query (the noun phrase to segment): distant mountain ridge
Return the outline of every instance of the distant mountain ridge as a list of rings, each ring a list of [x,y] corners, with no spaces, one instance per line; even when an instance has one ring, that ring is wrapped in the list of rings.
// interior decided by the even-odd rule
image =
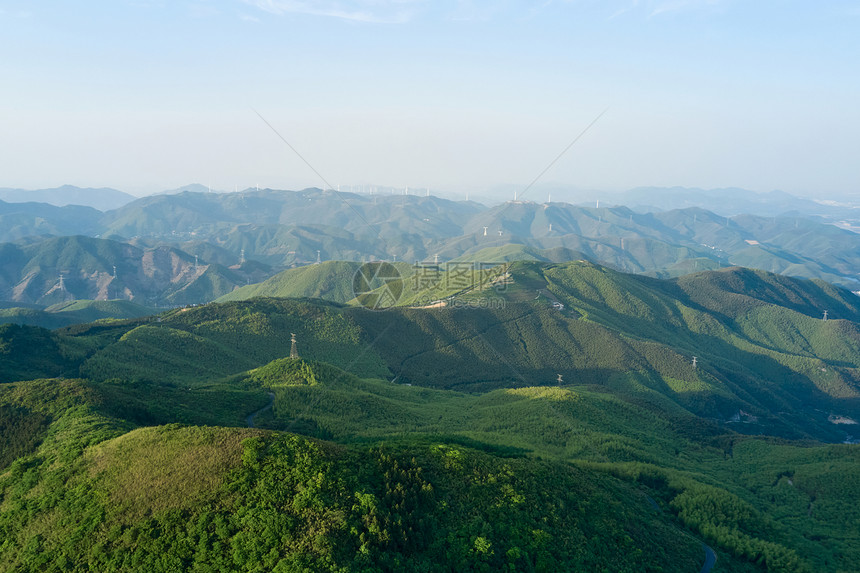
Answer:
[[[428,261],[475,260],[479,253],[513,258],[518,250],[527,258],[539,258],[525,253],[554,250],[557,254],[567,252],[623,270],[662,277],[676,276],[693,271],[739,265],[795,276],[819,278],[860,290],[860,235],[809,217],[807,212],[784,216],[738,215],[726,217],[699,207],[644,213],[627,207],[587,206],[555,202],[510,201],[488,208],[475,203],[412,195],[362,195],[314,189],[300,191],[250,190],[232,193],[205,193],[185,191],[175,194],[144,197],[105,214],[82,207],[57,207],[28,203],[0,203],[0,241],[22,241],[34,235],[83,235],[107,237],[152,248],[160,245],[205,255],[230,267],[243,257],[281,270],[322,260],[363,261],[371,260]]]
[[[91,207],[101,211],[107,211],[121,207],[137,199],[135,196],[112,188],[82,188],[71,185],[64,185],[56,188],[30,190],[7,188],[0,188],[0,200],[8,202],[37,202],[46,203],[56,206],[78,205]]]
[[[193,183],[191,184],[185,185],[175,189],[166,190],[151,194],[150,196],[179,194],[185,192],[195,192],[199,193],[218,192],[222,191],[214,191],[208,186],[197,183]]]
[[[728,216],[746,214],[770,217],[791,213],[820,214],[837,214],[840,208],[810,199],[796,196],[777,190],[764,193],[759,193],[739,188],[728,188],[708,189],[677,187],[638,187],[607,198],[612,202],[617,202],[639,211],[670,210],[697,207]]]

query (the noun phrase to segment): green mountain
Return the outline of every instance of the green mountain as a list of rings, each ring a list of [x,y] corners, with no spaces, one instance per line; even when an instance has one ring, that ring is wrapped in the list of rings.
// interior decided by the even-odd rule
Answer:
[[[860,417],[857,405],[860,353],[860,298],[832,285],[740,269],[706,272],[668,281],[621,273],[586,262],[559,264],[518,262],[477,272],[468,277],[418,273],[401,279],[399,306],[384,312],[369,312],[355,299],[350,307],[284,299],[256,299],[175,311],[154,319],[115,325],[113,340],[80,363],[80,374],[94,379],[133,378],[191,384],[253,368],[287,353],[290,333],[297,333],[303,356],[328,362],[364,376],[377,376],[418,385],[474,391],[552,384],[560,376],[569,383],[595,384],[647,399],[666,400],[729,428],[743,411],[756,420],[745,431],[842,441],[845,431],[828,420],[831,414]],[[330,264],[291,272],[292,288],[317,287],[321,276],[348,278],[351,265]],[[338,297],[350,296],[343,284]],[[827,322],[818,314],[829,309]],[[76,332],[71,339],[88,338]]]
[[[267,264],[281,268],[316,263],[318,256],[323,260],[335,259],[340,260],[361,260],[368,257],[380,258],[385,256],[385,244],[382,240],[372,237],[359,237],[352,233],[341,228],[318,225],[265,225],[243,224],[218,232],[214,241],[233,252],[240,252],[244,250],[247,255]],[[420,238],[415,241],[420,245]],[[406,247],[407,251],[412,247]]]
[[[860,300],[852,293],[829,285],[738,269],[702,273],[681,279],[662,281],[621,273],[586,262],[557,265],[517,262],[494,279],[486,276],[455,295],[443,288],[456,282],[440,273],[426,294],[405,291],[401,302],[408,307],[414,301],[440,301],[431,309],[397,308],[385,313],[355,313],[377,350],[401,382],[482,391],[500,386],[547,385],[559,377],[575,383],[608,385],[626,393],[666,397],[698,415],[729,424],[743,410],[758,420],[746,429],[795,437],[811,435],[837,440],[842,431],[828,421],[829,413],[844,409],[849,416],[857,417],[856,403],[860,344],[856,320]],[[817,313],[829,307],[831,320],[823,321]],[[746,294],[718,289],[729,283]],[[643,378],[630,380],[629,373],[638,371]],[[822,411],[813,414],[810,404]]]
[[[289,297],[296,298],[309,297],[345,303],[353,298],[353,277],[362,263],[342,261],[327,261],[317,265],[309,265],[284,271],[258,284],[242,287],[219,298],[218,303],[234,300],[245,300],[255,297]]]
[[[113,389],[82,381],[38,380],[0,388],[4,416],[29,420],[9,437],[24,454],[0,476],[4,502],[0,512],[0,566],[5,570],[72,570],[84,567],[101,570],[145,571],[235,569],[368,571],[425,570],[639,570],[688,571],[705,559],[700,542],[680,530],[672,517],[651,508],[647,497],[633,485],[599,471],[548,461],[491,455],[463,445],[434,442],[346,446],[254,429],[175,425],[140,427],[107,408]],[[217,407],[203,407],[198,419],[215,417],[224,426],[235,420]],[[210,390],[206,404],[227,404],[231,397]],[[750,570],[735,558],[720,555],[736,571]],[[50,523],[29,520],[28,515],[51,514]],[[200,401],[202,393],[185,393],[184,401]],[[47,408],[42,398],[48,392],[54,400]],[[253,407],[232,398],[233,406]]]
[[[855,272],[860,244],[860,235],[840,228],[801,217],[765,217],[745,215],[728,218],[697,208],[655,213],[637,213],[625,207],[594,208],[552,203],[509,202],[480,213],[466,225],[463,238],[453,239],[448,252],[451,258],[492,246],[514,243],[541,248],[564,247],[580,252],[587,258],[629,272],[641,272],[663,277],[722,266],[746,266],[793,276],[819,278],[854,288],[860,280]]]
[[[509,243],[500,246],[484,248],[478,251],[455,258],[452,262],[457,263],[461,262],[480,263],[500,263],[518,261],[566,262],[587,258],[583,253],[563,247],[548,249],[539,249],[520,244]]]
[[[858,462],[857,446],[827,446],[810,442],[782,442],[730,433],[667,402],[659,403],[616,392],[605,387],[570,385],[497,390],[477,395],[404,386],[381,381],[359,380],[345,373],[329,373],[318,365],[296,365],[288,372],[278,363],[250,372],[248,383],[264,385],[275,393],[274,408],[257,418],[257,425],[353,443],[397,442],[404,431],[481,449],[499,456],[528,455],[568,460],[578,467],[606,471],[642,486],[686,524],[710,540],[773,571],[850,570],[860,556],[856,551],[857,528],[843,528],[844,520],[856,519],[853,466]],[[732,560],[721,557],[723,570],[733,570]]]
[[[25,244],[12,243],[0,244],[0,253],[4,255],[0,279],[0,297],[7,301],[50,305],[82,299],[98,300],[123,299],[150,305],[172,305],[197,303],[214,299],[238,286],[267,275],[266,265],[255,263],[227,268],[221,265],[208,263],[178,249],[169,247],[140,248],[124,242],[79,236],[37,239]]]
[[[0,267],[0,409],[0,571],[718,571],[843,572],[860,570],[860,456],[860,299],[857,295],[859,236],[810,217],[823,211],[784,215],[772,205],[802,205],[776,193],[745,215],[723,216],[686,203],[682,193],[630,195],[686,208],[669,211],[514,201],[491,207],[417,196],[366,196],[315,190],[292,192],[250,189],[239,193],[181,193],[144,198],[104,214],[88,208],[1,203]],[[175,307],[155,315],[149,306]]]
[[[0,383],[50,376],[59,376],[69,373],[74,369],[75,363],[72,356],[77,345],[43,328],[31,325],[0,324],[0,362],[2,366],[0,373]]]
[[[135,318],[150,315],[160,311],[137,304],[130,301],[120,300],[97,301],[89,300],[77,300],[58,304],[43,309],[12,307],[5,309],[0,309],[0,323],[9,323],[24,324],[53,329],[80,323],[84,323],[107,319],[122,319]]]
[[[428,265],[402,277],[399,305],[384,311],[308,298],[255,298],[167,311],[159,315],[70,326],[53,331],[14,325],[0,326],[0,439],[9,444],[0,462],[0,570],[147,570],[251,568],[357,571],[446,570],[697,570],[706,559],[700,539],[717,551],[719,571],[851,571],[860,565],[857,501],[858,446],[845,444],[859,414],[860,298],[827,283],[732,267],[665,280],[627,274],[585,261],[562,263],[520,261],[467,272]],[[286,272],[271,287],[307,292],[330,280],[348,281],[355,264],[331,263]],[[301,359],[289,358],[293,334]],[[350,296],[342,284],[328,294]]]
[[[355,298],[355,278],[364,263],[348,261],[326,261],[321,263],[286,270],[260,283],[239,288],[219,298],[216,302],[246,300],[256,297],[302,298],[315,298],[342,303],[347,303]],[[414,270],[412,266],[406,263],[394,263],[393,266],[401,276],[408,277]]]

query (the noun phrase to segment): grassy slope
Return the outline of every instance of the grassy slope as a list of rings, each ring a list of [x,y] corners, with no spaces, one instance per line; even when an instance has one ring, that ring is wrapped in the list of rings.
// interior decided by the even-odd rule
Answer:
[[[287,435],[277,437],[260,430],[170,426],[137,428],[100,410],[100,388],[84,382],[45,380],[3,387],[0,403],[44,407],[43,394],[52,393],[52,419],[39,446],[0,473],[0,570],[200,571],[308,568],[312,570],[363,571],[371,570],[488,571],[510,566],[520,570],[686,571],[697,567],[703,557],[699,542],[678,531],[668,515],[649,511],[646,497],[628,485],[601,472],[534,460],[501,458],[443,442],[341,447]],[[728,556],[725,570],[748,570]]]
[[[310,297],[344,303],[353,298],[352,287],[352,278],[362,263],[342,261],[329,261],[316,265],[310,265],[284,271],[258,284],[242,287],[218,299],[218,302],[245,300],[255,297]]]
[[[121,300],[98,301],[88,300],[78,300],[74,301],[56,304],[42,310],[27,308],[14,307],[0,310],[0,323],[10,323],[31,325],[51,329],[59,328],[75,324],[84,323],[107,319],[120,319],[137,318],[153,314],[159,311],[129,301]]]
[[[355,297],[354,277],[364,263],[347,261],[326,261],[319,264],[308,265],[284,271],[258,284],[245,286],[219,298],[216,302],[247,300],[256,297],[267,297],[316,298],[341,303],[347,303]],[[394,268],[403,276],[409,276],[414,269],[407,263],[395,263]]]
[[[406,435],[469,445],[499,455],[545,456],[605,470],[650,487],[652,495],[713,544],[765,563],[773,571],[848,571],[860,561],[856,550],[860,537],[856,522],[853,488],[859,451],[857,446],[825,446],[813,443],[783,443],[722,432],[719,428],[666,403],[662,407],[626,401],[605,391],[575,386],[510,389],[475,395],[397,385],[382,381],[362,380],[310,364],[316,371],[313,384],[296,383],[295,378],[251,375],[249,383],[265,383],[276,395],[274,410],[257,421],[268,426],[349,442],[403,441]]]

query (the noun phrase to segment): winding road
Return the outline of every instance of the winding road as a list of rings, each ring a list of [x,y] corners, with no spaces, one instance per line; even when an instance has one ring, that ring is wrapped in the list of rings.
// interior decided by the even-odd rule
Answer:
[[[269,404],[257,411],[247,416],[246,421],[249,428],[254,428],[254,419],[259,415],[266,411],[270,410],[274,406],[275,395],[273,392],[269,392],[268,394],[270,398]]]
[[[713,549],[702,542],[702,546],[705,551],[705,561],[699,573],[710,573],[717,561],[717,556]],[[652,497],[645,495],[648,504],[656,511],[662,513],[662,509]]]
[[[706,559],[700,573],[709,573],[716,564],[717,557],[713,549],[703,543],[704,548],[706,553]]]

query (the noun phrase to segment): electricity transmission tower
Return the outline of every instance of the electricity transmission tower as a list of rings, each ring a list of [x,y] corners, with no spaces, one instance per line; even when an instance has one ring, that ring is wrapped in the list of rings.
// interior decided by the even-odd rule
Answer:
[[[299,355],[297,350],[296,339],[296,334],[291,332],[291,344],[290,359],[298,359]]]

